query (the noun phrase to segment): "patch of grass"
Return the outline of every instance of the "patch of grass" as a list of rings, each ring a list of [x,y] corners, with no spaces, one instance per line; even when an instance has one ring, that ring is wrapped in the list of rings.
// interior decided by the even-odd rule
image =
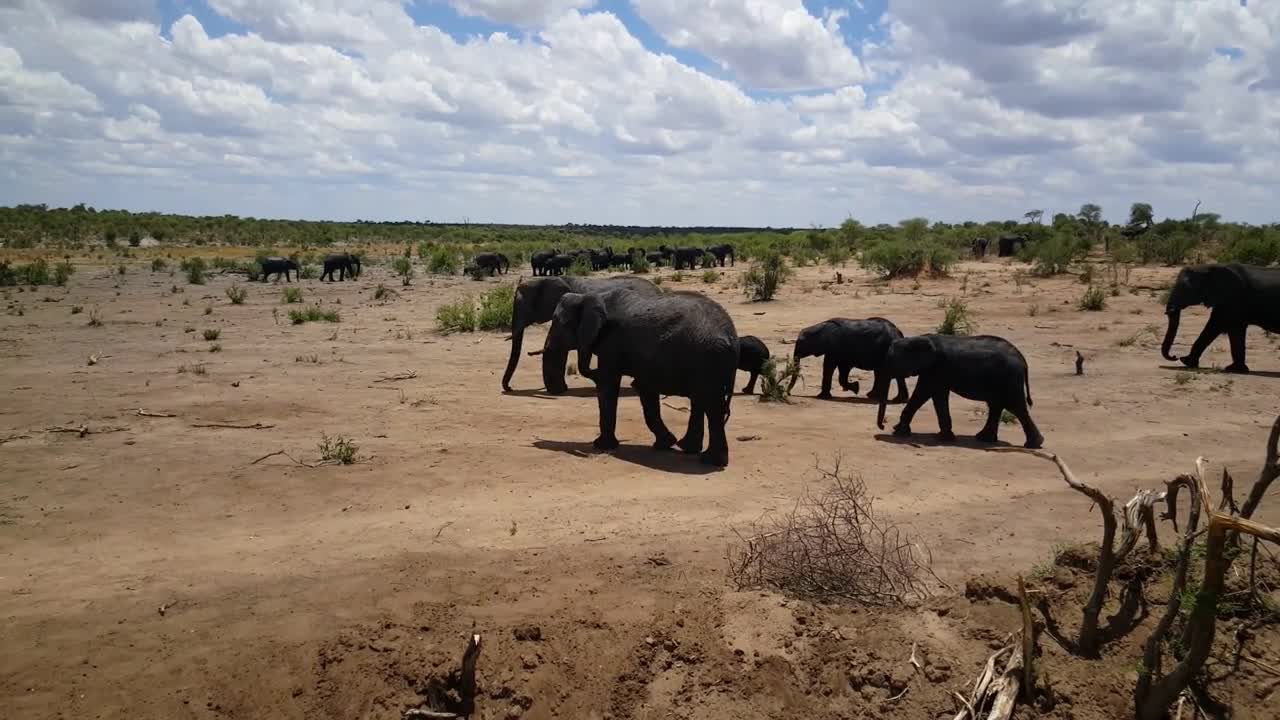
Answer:
[[[800,375],[800,367],[793,357],[788,356],[780,369],[778,365],[778,358],[774,357],[768,358],[763,365],[759,376],[760,382],[760,402],[789,402],[789,387],[794,379],[798,379]]]
[[[297,276],[300,279],[315,279],[319,277],[320,273],[319,267],[313,263],[305,262],[300,262]]]
[[[1039,305],[1036,303],[1032,303],[1028,308],[1028,317],[1036,317],[1039,312]]]
[[[1012,424],[1018,421],[1016,416],[1008,410],[1003,410],[1000,417],[1000,423],[1008,425],[1008,424]]]
[[[205,284],[206,280],[207,266],[206,261],[201,257],[197,256],[186,259],[182,263],[182,268],[186,275],[189,284],[201,285]]]
[[[444,247],[440,247],[431,251],[429,258],[427,260],[427,266],[428,270],[431,274],[450,275],[457,273],[461,266],[461,261],[459,255],[455,252]]]
[[[383,301],[396,298],[400,294],[380,283],[376,288],[373,296],[376,301]]]
[[[465,297],[454,302],[441,305],[437,310],[436,317],[437,328],[446,333],[459,332],[474,332],[478,326],[478,316],[475,302],[469,297]]]
[[[402,286],[409,286],[414,275],[414,267],[411,259],[405,255],[395,258],[392,264],[393,271],[402,279]]]
[[[152,260],[151,265],[151,271],[154,273],[164,271],[167,267],[167,263],[164,258],[157,257]]]
[[[71,314],[79,314],[83,312],[83,307],[79,305],[76,305],[71,307]]]
[[[288,304],[295,304],[303,302],[303,292],[301,287],[285,287],[282,294],[283,303]]]
[[[317,354],[310,354],[308,355],[299,355],[295,357],[295,362],[304,363],[319,364],[319,359]]]
[[[358,447],[355,442],[341,435],[331,438],[322,432],[322,438],[318,445],[322,462],[335,462],[345,465],[354,464]]]
[[[93,327],[101,327],[103,324],[98,308],[95,308],[90,311],[89,315],[88,326]]]
[[[204,340],[208,341],[212,341],[217,340],[220,336],[220,329],[205,329],[202,333]]]
[[[225,292],[232,305],[242,305],[247,297],[247,290],[239,285],[233,285],[230,287],[226,288]]]
[[[203,376],[207,374],[207,369],[203,363],[195,363],[191,364],[185,364],[178,367],[177,372],[180,374],[188,374],[188,373],[200,376]]]
[[[488,291],[481,296],[478,318],[478,325],[480,330],[511,330],[513,314],[514,288],[510,286],[500,286]]]
[[[58,286],[65,286],[75,269],[70,262],[64,261],[57,264],[53,269],[53,283]]]
[[[716,270],[707,270],[703,272],[702,277],[703,283],[712,284],[718,281],[721,276],[720,272]]]
[[[963,300],[958,298],[951,298],[946,304],[944,318],[937,330],[938,334],[957,335],[970,335],[975,331],[977,326],[971,311]]]
[[[674,282],[680,282],[684,280],[684,275],[682,271],[677,271],[672,274],[670,279]]]
[[[650,264],[647,258],[644,254],[640,253],[632,257],[631,269],[632,273],[639,274],[646,274],[650,272]]]
[[[1078,308],[1083,311],[1101,311],[1105,309],[1107,300],[1107,295],[1102,289],[1095,286],[1090,286],[1081,297],[1078,302]]]
[[[666,278],[660,277],[662,276],[657,276],[652,279],[653,284],[657,286],[661,286]]]
[[[1192,372],[1185,371],[1181,371],[1176,373],[1173,379],[1174,383],[1179,386],[1184,386],[1195,380],[1196,374]]]
[[[579,375],[578,369],[575,363],[571,362],[566,364],[566,377],[575,377]]]
[[[213,343],[209,348],[209,353],[216,353],[222,351],[222,346],[218,343]]]
[[[778,289],[789,279],[793,271],[786,263],[781,253],[774,250],[767,253],[749,269],[742,279],[743,286],[748,297],[754,301],[768,301],[774,298]]]
[[[211,305],[207,305],[204,309],[204,313],[203,314],[207,316],[212,314],[213,312],[213,308]]]
[[[294,309],[289,311],[289,316],[291,323],[295,325],[302,324],[306,322],[316,322],[320,321],[333,322],[340,322],[340,316],[338,311],[330,309],[323,309],[318,305],[314,305],[303,309]]]
[[[127,273],[127,266],[123,264],[117,265],[117,274],[124,277]]]
[[[566,271],[566,275],[583,277],[591,275],[592,270],[590,258],[586,256],[578,256]]]

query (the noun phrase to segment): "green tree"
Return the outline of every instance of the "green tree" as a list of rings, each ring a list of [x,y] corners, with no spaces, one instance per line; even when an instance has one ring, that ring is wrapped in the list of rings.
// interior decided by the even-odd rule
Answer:
[[[927,218],[921,217],[917,217],[904,220],[900,222],[905,238],[909,241],[915,243],[922,242],[929,227],[929,222]]]
[[[1044,210],[1038,209],[1034,209],[1024,213],[1023,217],[1030,223],[1040,224],[1044,214]]]
[[[1132,203],[1129,216],[1129,224],[1133,226],[1141,225],[1149,227],[1154,223],[1152,206],[1148,203]]]
[[[1098,205],[1091,203],[1087,203],[1082,205],[1077,215],[1078,218],[1084,226],[1092,244],[1096,243],[1102,233],[1102,208]],[[1106,242],[1106,250],[1109,251],[1109,237]]]

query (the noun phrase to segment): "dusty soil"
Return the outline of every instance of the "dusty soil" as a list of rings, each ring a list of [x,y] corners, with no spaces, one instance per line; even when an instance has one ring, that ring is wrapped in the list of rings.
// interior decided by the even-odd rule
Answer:
[[[508,395],[500,390],[506,333],[439,335],[433,328],[438,304],[502,281],[420,278],[404,289],[380,266],[353,283],[301,282],[308,300],[340,309],[342,322],[289,325],[280,284],[250,284],[246,304],[232,306],[224,294],[232,275],[195,287],[137,264],[122,278],[112,268],[82,265],[67,289],[7,290],[0,328],[0,702],[5,718],[397,718],[435,688],[428,680],[455,666],[472,629],[483,636],[477,717],[582,718],[952,717],[951,690],[966,690],[994,644],[1017,626],[1017,609],[994,598],[963,596],[967,579],[1043,569],[1056,546],[1099,538],[1099,516],[1040,458],[988,451],[969,440],[939,446],[931,406],[920,411],[909,443],[875,429],[875,407],[836,389],[837,400],[815,400],[821,362],[806,361],[806,385],[790,405],[766,404],[740,394],[732,403],[730,466],[715,472],[682,455],[654,453],[635,398],[623,398],[617,453],[593,452],[597,415],[589,383],[575,376],[565,397],[542,395],[536,358],[524,358]],[[1080,478],[1120,498],[1187,471],[1199,453],[1250,483],[1280,400],[1280,358],[1261,330],[1249,333],[1250,376],[1226,376],[1209,367],[1230,362],[1225,337],[1216,343],[1198,374],[1171,367],[1157,353],[1164,316],[1155,297],[1175,271],[1141,268],[1102,313],[1076,309],[1083,286],[1073,276],[1028,281],[1003,261],[966,263],[952,279],[879,284],[850,265],[837,285],[832,268],[804,268],[773,303],[748,303],[733,283],[743,264],[712,286],[694,274],[676,285],[704,290],[727,306],[742,334],[757,334],[779,355],[802,327],[832,316],[892,318],[908,335],[936,328],[941,298],[964,295],[982,331],[1014,341],[1030,361],[1034,414],[1050,450],[1067,458]],[[725,581],[725,552],[734,532],[768,510],[786,509],[837,451],[877,497],[877,508],[930,546],[938,574],[951,585],[920,609],[858,610],[816,606],[764,592],[738,592]],[[1062,699],[1047,718],[1114,718],[1128,715],[1137,645],[1113,647],[1101,663],[1074,662],[1047,640],[1041,648]],[[1274,716],[1276,679],[1249,663],[1213,687],[1241,718]],[[359,444],[357,464],[316,466],[321,433],[346,435]],[[957,434],[971,436],[983,423],[981,407],[952,399]],[[1280,643],[1264,628],[1247,650],[1260,663],[1280,667]],[[1185,350],[1207,315],[1203,308],[1185,312],[1178,347]],[[667,423],[676,428],[687,400],[666,398]],[[385,303],[372,299],[379,281],[401,293]],[[1001,440],[1021,445],[1017,424],[1002,426]],[[1061,569],[1058,589],[1088,588]],[[924,660],[920,673],[906,662],[913,642]],[[1261,519],[1280,519],[1280,503],[1268,501]],[[538,348],[546,326],[534,327],[525,348]],[[271,426],[260,429],[193,427],[213,423]],[[1077,349],[1087,358],[1084,377],[1073,374]],[[218,353],[200,335],[220,329]]]

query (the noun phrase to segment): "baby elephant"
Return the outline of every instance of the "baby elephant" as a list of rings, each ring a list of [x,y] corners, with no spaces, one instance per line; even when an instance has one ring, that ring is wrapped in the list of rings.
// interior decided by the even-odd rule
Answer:
[[[764,364],[770,357],[770,352],[765,344],[758,337],[750,335],[739,336],[740,349],[737,369],[751,373],[749,381],[742,391],[746,395],[754,394],[755,384]]]
[[[812,356],[824,357],[821,391],[816,397],[830,399],[833,374],[838,369],[840,387],[856,395],[859,391],[859,382],[849,382],[849,373],[854,368],[873,371],[873,386],[866,396],[874,399],[887,398],[893,376],[883,371],[882,364],[891,342],[903,337],[903,333],[889,320],[877,316],[864,319],[832,318],[805,328],[799,334],[795,342],[793,356],[796,361]],[[905,401],[907,394],[905,381],[900,376],[897,380],[898,395],[895,401]],[[796,379],[790,381],[793,388]]]
[[[911,435],[910,421],[926,400],[932,400],[937,415],[941,440],[955,440],[949,409],[949,393],[954,392],[962,397],[987,403],[989,415],[986,424],[975,438],[983,442],[995,442],[1003,411],[1008,410],[1020,421],[1026,437],[1025,448],[1041,448],[1044,439],[1027,410],[1032,404],[1027,363],[1020,351],[1010,342],[997,336],[985,335],[967,337],[936,334],[896,339],[890,346],[884,362],[884,371],[897,378],[920,376],[894,430],[895,436]],[[882,397],[877,417],[878,428],[884,429],[886,403]]]

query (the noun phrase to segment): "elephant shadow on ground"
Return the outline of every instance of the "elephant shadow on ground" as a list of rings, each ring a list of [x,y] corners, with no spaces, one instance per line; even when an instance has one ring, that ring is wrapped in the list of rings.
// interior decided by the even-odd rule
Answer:
[[[903,437],[895,435],[890,432],[879,432],[875,436],[876,441],[919,448],[924,447],[955,447],[978,450],[989,450],[993,448],[1018,448],[1022,447],[1021,443],[1015,444],[1000,439],[993,443],[979,441],[970,436],[957,434],[955,440],[944,440],[939,438],[936,433],[924,432],[915,432],[911,436]]]
[[[698,455],[684,453],[674,449],[665,451],[655,450],[648,445],[624,443],[612,451],[602,451],[597,449],[589,442],[563,441],[539,439],[531,443],[535,448],[563,453],[583,458],[606,454],[627,462],[654,470],[691,475],[705,475],[722,471],[725,469],[700,463]]]
[[[594,387],[572,387],[559,394],[552,394],[543,389],[528,389],[504,391],[504,395],[544,399],[575,398],[593,398],[597,395]],[[619,393],[619,397],[635,397],[635,391],[629,387],[623,386]]]
[[[859,395],[847,395],[843,396],[837,395],[830,396],[832,397],[825,398],[814,396],[808,396],[809,399],[821,402],[826,402],[859,405],[878,406],[879,400]],[[887,403],[889,406],[905,404],[906,398],[900,399],[893,398]]]
[[[1248,374],[1224,372],[1221,368],[1204,367],[1190,368],[1179,363],[1175,365],[1170,364],[1166,365],[1159,365],[1158,368],[1165,371],[1169,371],[1186,372],[1198,374],[1220,375],[1228,377],[1244,377],[1255,376],[1276,379],[1280,379],[1280,371],[1262,371],[1251,368]]]

